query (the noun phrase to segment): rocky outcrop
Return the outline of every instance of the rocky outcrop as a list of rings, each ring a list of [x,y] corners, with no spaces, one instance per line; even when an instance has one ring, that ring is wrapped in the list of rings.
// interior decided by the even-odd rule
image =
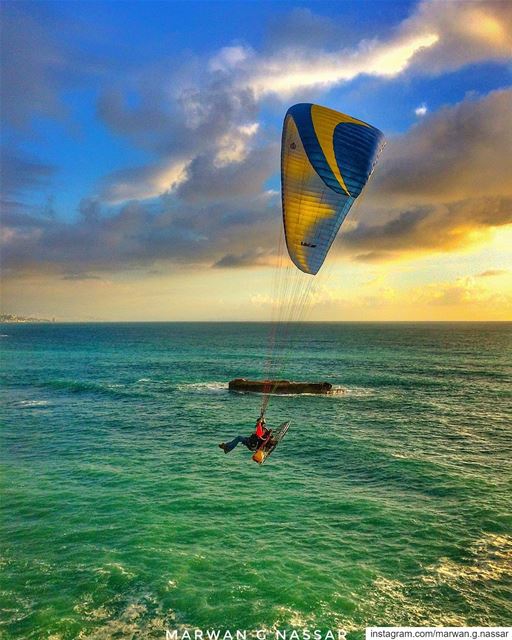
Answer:
[[[327,382],[316,383],[306,382],[296,382],[285,380],[255,381],[243,378],[237,378],[229,382],[229,389],[233,391],[284,394],[328,394],[332,393],[333,385]]]

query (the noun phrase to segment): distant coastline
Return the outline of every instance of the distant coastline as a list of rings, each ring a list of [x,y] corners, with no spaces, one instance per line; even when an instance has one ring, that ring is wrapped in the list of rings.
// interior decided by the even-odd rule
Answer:
[[[0,314],[0,323],[55,323],[55,318],[51,319],[42,318],[34,317],[29,317],[12,314]]]

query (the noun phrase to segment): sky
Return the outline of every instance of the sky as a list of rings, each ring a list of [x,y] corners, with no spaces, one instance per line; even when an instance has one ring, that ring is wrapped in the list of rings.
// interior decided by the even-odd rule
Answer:
[[[316,281],[308,316],[312,320],[512,320],[512,3],[505,1],[316,1],[312,2],[264,1],[27,2],[3,0],[1,7],[1,201],[2,312],[65,321],[176,321],[269,320],[276,309],[271,286],[275,279],[281,220],[280,179],[280,139],[284,113],[295,102],[315,102],[366,121],[382,130],[388,141],[373,176],[344,225]]]

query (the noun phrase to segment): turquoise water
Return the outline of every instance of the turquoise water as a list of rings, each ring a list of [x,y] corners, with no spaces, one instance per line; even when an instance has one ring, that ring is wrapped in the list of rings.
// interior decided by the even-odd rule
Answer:
[[[264,466],[255,465],[243,446],[225,456],[217,442],[252,431],[261,397],[227,392],[226,381],[237,376],[260,377],[269,326],[254,324],[44,324],[38,325],[1,325],[3,416],[1,434],[2,489],[1,574],[2,627],[5,638],[165,638],[165,629],[347,629],[357,639],[366,625],[499,625],[512,624],[511,407],[512,324],[311,324],[297,341],[286,374],[295,379],[328,380],[347,389],[345,394],[332,397],[277,397],[270,402],[268,422],[293,421],[287,437]]]

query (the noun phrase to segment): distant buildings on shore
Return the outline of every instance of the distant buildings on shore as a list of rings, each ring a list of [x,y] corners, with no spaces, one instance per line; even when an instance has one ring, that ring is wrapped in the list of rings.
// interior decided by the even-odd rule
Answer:
[[[0,314],[0,323],[46,323],[55,322],[55,318],[51,319],[47,319],[34,317],[29,317],[12,314]]]

